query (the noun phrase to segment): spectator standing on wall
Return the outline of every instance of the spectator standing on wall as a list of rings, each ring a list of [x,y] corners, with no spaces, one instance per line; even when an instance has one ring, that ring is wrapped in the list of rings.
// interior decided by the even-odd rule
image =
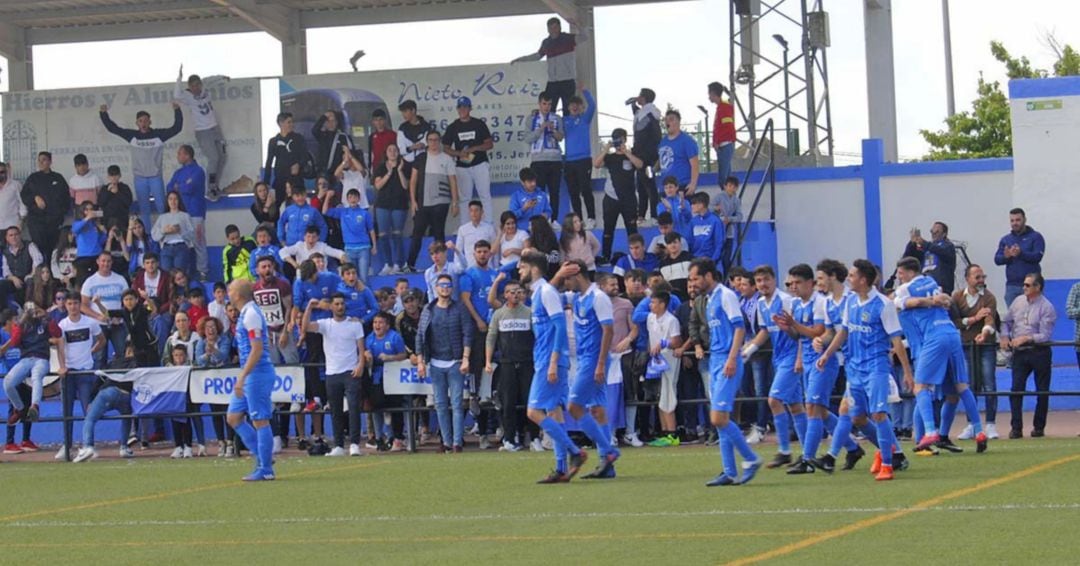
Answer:
[[[73,161],[75,173],[68,181],[69,189],[69,193],[73,201],[74,206],[78,207],[83,202],[89,201],[96,204],[98,191],[100,187],[104,184],[96,172],[91,170],[86,155],[81,153],[74,156]]]
[[[181,64],[179,71],[174,92],[174,98],[189,109],[194,123],[196,141],[206,159],[209,182],[205,196],[212,201],[217,201],[221,193],[219,185],[223,180],[222,176],[226,162],[226,142],[221,130],[210,94],[204,89],[203,80],[199,75],[191,74],[187,80],[187,89],[183,88],[183,68]],[[223,80],[228,81],[228,77],[216,75],[206,78],[207,83],[219,83]]]
[[[734,106],[729,98],[729,92],[720,82],[713,82],[708,85],[708,95],[710,102],[716,105],[712,137],[712,145],[717,154],[718,179],[726,179],[730,176],[731,164],[735,149],[736,133],[734,117]]]
[[[277,114],[276,122],[279,127],[279,132],[268,141],[267,160],[264,166],[262,181],[266,183],[271,183],[275,193],[275,205],[280,206],[289,196],[286,186],[287,181],[301,174],[301,164],[308,154],[303,136],[294,131],[294,123],[293,114],[286,112]]]
[[[383,268],[378,274],[382,276],[401,273],[401,266],[405,265],[404,229],[409,211],[409,180],[411,176],[411,168],[402,157],[398,146],[389,142],[380,155],[380,162],[373,169],[372,179],[375,192],[375,203],[374,212],[378,231],[377,242],[378,254],[383,262]]]
[[[1001,349],[1013,349],[1012,370],[1012,392],[1018,394],[1010,396],[1011,424],[1010,439],[1023,438],[1023,396],[1028,376],[1034,372],[1035,391],[1049,391],[1051,383],[1051,348],[1044,344],[1050,341],[1057,316],[1054,306],[1043,295],[1045,282],[1041,274],[1033,273],[1025,277],[1022,284],[1023,294],[1010,303],[1003,325],[1000,341]],[[1038,396],[1036,402],[1032,437],[1043,437],[1048,409],[1049,397]]]
[[[194,266],[201,281],[206,281],[209,274],[209,263],[205,230],[206,212],[206,172],[195,160],[193,147],[185,144],[180,146],[177,152],[177,159],[180,166],[174,173],[167,186],[167,191],[178,193],[186,211],[190,217],[194,231],[194,249],[195,261]]]
[[[165,142],[181,132],[183,124],[183,115],[177,102],[173,102],[174,122],[171,127],[164,129],[151,128],[151,115],[142,109],[136,113],[136,129],[128,129],[117,126],[108,115],[108,105],[100,105],[99,116],[106,130],[131,144],[131,157],[132,169],[135,179],[135,188],[139,203],[139,211],[145,225],[151,225],[151,198],[153,198],[155,210],[159,213],[165,212],[165,190],[162,175],[162,159]]]
[[[37,155],[37,171],[28,176],[21,189],[20,197],[27,210],[26,224],[31,240],[45,257],[50,257],[57,244],[60,227],[65,217],[71,209],[71,199],[68,185],[63,176],[51,169],[53,155],[45,150]],[[160,153],[157,161],[160,168]]]
[[[634,137],[633,154],[639,157],[644,165],[636,170],[636,184],[638,192],[638,225],[643,228],[647,211],[656,209],[660,197],[651,173],[658,160],[658,151],[662,135],[662,114],[654,103],[657,94],[651,89],[642,87],[638,96],[627,101],[634,113]]]
[[[608,173],[604,187],[603,216],[602,257],[605,263],[610,262],[612,258],[612,247],[618,219],[622,217],[624,228],[629,236],[638,233],[637,197],[635,190],[635,171],[645,166],[644,162],[634,154],[627,145],[627,133],[625,129],[617,128],[612,131],[611,141],[606,144],[593,160],[592,167],[606,169]]]
[[[21,199],[22,184],[12,177],[10,165],[0,160],[0,227],[20,225],[22,220],[27,214],[27,205]]]
[[[585,220],[587,212],[586,228],[592,230],[596,224],[595,200],[592,189],[592,165],[591,126],[596,110],[596,102],[589,89],[582,89],[582,96],[573,96],[563,117],[566,137],[566,151],[564,171],[572,210]],[[584,212],[581,206],[584,200]]]
[[[552,17],[547,22],[548,37],[543,40],[537,52],[514,59],[511,64],[547,58],[548,81],[544,90],[550,93],[554,99],[552,111],[557,110],[560,98],[564,108],[568,107],[570,99],[576,92],[576,58],[575,51],[577,44],[589,41],[587,30],[578,29],[576,34],[564,33],[561,28],[561,21],[556,17]],[[576,22],[568,21],[571,25],[577,27]]]
[[[565,134],[562,118],[554,110],[553,94],[545,92],[538,96],[538,109],[533,111],[529,118],[529,131],[526,135],[526,140],[530,145],[530,167],[536,174],[538,188],[546,189],[549,196],[552,212],[551,221],[554,229],[559,229],[556,219],[559,215],[560,195],[560,188],[562,180],[562,164],[563,156],[560,144]]]
[[[727,275],[734,260],[733,255],[736,234],[738,229],[738,225],[744,220],[741,209],[741,201],[737,193],[739,182],[736,177],[729,176],[725,178],[722,191],[713,196],[711,204],[716,214],[722,222],[724,227],[724,240],[721,250],[721,259],[723,274]]]
[[[318,151],[315,157],[316,174],[328,176],[333,175],[343,161],[345,152],[353,152],[355,149],[352,137],[342,130],[343,117],[339,112],[328,110],[319,116],[312,128],[311,132],[318,145]]]
[[[1006,287],[1005,298],[1006,304],[1011,306],[1014,299],[1024,292],[1023,286],[1026,275],[1033,273],[1041,273],[1041,263],[1045,250],[1045,241],[1042,235],[1026,224],[1026,214],[1022,208],[1014,208],[1009,211],[1010,232],[1000,239],[995,257],[995,265],[1006,265]]]
[[[460,206],[463,208],[473,199],[474,189],[477,197],[483,205],[484,220],[490,223],[491,217],[490,210],[492,206],[491,193],[490,166],[488,153],[494,146],[493,137],[487,125],[481,120],[471,116],[472,101],[467,97],[459,97],[456,102],[456,107],[459,118],[448,125],[442,137],[443,148],[445,153],[456,159],[456,175],[459,187]]]

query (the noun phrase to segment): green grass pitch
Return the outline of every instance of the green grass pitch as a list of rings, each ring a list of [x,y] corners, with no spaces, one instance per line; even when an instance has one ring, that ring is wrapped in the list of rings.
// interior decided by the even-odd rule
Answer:
[[[706,488],[703,484],[720,470],[715,448],[625,449],[617,480],[534,485],[552,465],[551,454],[468,453],[457,455],[422,454],[330,459],[288,455],[278,460],[279,481],[250,485],[238,481],[252,467],[249,460],[200,459],[175,461],[165,459],[103,460],[83,464],[3,463],[0,527],[6,535],[0,555],[5,564],[241,564],[718,564],[736,561],[835,563],[917,561],[921,564],[1008,563],[1076,564],[1080,557],[1080,461],[1075,440],[1047,439],[992,443],[990,451],[978,456],[969,442],[965,454],[913,459],[912,467],[890,483],[875,482],[868,472],[869,456],[853,471],[790,477],[778,470],[763,470],[749,486]]]

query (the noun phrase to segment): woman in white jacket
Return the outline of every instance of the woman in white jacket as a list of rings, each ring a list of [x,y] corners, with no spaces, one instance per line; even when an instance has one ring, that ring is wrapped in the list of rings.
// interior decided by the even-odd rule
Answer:
[[[191,262],[191,257],[195,242],[195,229],[190,216],[185,210],[179,194],[174,191],[166,196],[167,212],[159,215],[153,226],[151,236],[161,245],[161,269],[168,272],[173,268],[180,268],[186,272],[190,272]]]

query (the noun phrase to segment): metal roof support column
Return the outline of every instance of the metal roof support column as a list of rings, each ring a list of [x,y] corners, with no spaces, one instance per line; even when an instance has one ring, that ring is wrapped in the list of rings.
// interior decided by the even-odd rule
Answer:
[[[891,0],[864,0],[864,19],[867,79],[869,138],[877,138],[883,141],[884,146],[883,155],[885,162],[898,162],[897,135],[897,116],[894,63],[893,38],[891,16]]]

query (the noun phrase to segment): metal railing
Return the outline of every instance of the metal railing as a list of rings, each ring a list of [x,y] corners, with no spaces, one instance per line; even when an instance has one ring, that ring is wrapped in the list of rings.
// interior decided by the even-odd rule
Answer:
[[[775,150],[774,137],[775,129],[773,120],[769,119],[756,143],[738,194],[740,201],[744,201],[744,197],[752,174],[764,147],[768,146],[768,159],[751,206],[737,230],[732,256],[736,265],[741,264],[741,252],[744,241],[753,221],[766,186],[768,186],[770,197],[770,207],[769,218],[770,222],[775,222],[775,190],[776,186],[775,173]],[[773,231],[776,223],[773,223]]]

